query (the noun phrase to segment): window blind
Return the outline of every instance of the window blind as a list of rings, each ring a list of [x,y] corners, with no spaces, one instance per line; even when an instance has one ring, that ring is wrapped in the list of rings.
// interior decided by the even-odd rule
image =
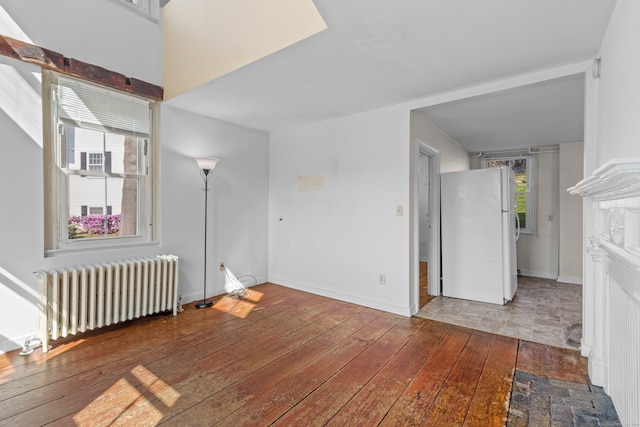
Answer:
[[[60,121],[73,124],[78,127],[97,128],[112,132],[130,134],[141,137],[148,137],[150,132],[150,110],[149,101],[102,87],[58,76],[57,84],[52,85],[58,109],[58,116]]]

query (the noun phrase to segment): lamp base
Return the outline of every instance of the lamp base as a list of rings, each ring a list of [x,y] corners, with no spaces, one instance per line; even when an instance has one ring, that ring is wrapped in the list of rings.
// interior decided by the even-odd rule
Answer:
[[[212,306],[213,304],[213,302],[211,301],[203,300],[196,303],[195,307],[198,308],[208,308]]]

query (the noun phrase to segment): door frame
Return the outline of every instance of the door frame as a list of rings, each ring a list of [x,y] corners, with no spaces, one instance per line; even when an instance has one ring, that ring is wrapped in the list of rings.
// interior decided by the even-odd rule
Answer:
[[[415,300],[416,313],[420,308],[419,303],[419,265],[420,259],[419,248],[420,244],[419,209],[419,182],[418,163],[421,155],[429,157],[429,213],[432,233],[429,250],[428,287],[428,294],[436,296],[441,294],[440,277],[440,198],[440,151],[419,138],[415,138],[414,144],[413,177],[413,222],[412,231],[413,237],[412,260],[413,293]]]

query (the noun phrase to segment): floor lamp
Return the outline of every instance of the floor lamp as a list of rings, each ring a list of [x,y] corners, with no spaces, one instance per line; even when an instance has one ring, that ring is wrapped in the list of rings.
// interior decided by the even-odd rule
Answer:
[[[203,157],[201,158],[195,158],[196,162],[200,170],[202,178],[205,184],[204,190],[205,194],[204,217],[204,274],[203,295],[203,299],[195,304],[196,308],[207,308],[212,306],[214,302],[206,300],[206,289],[207,281],[206,277],[207,269],[207,257],[206,253],[207,249],[207,221],[208,217],[207,213],[208,201],[208,190],[209,192],[208,184],[212,177],[212,172],[219,160],[220,159],[208,157]]]

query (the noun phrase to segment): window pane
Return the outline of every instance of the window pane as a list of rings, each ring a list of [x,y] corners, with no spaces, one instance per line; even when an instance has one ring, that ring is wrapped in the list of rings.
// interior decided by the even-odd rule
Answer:
[[[112,194],[118,193],[121,201],[113,206],[113,213],[117,212],[120,216],[120,223],[119,236],[132,236],[139,235],[139,204],[138,200],[139,188],[139,181],[136,179],[119,180],[119,187],[117,187],[114,179],[114,188]]]
[[[527,159],[518,159],[510,161],[510,167],[514,170],[516,179],[516,183],[518,187],[518,191],[524,192],[528,191],[528,184],[527,175],[528,171],[527,164]]]
[[[528,158],[520,158],[516,159],[509,159],[487,160],[487,167],[497,167],[504,166],[509,167],[515,172],[515,186],[516,210],[520,223],[520,228],[523,229],[527,228],[527,201],[529,189],[528,170]]]
[[[146,175],[145,148],[147,140],[142,138],[81,128],[76,128],[65,126],[65,135],[61,142],[66,145],[66,150],[60,150],[67,155],[62,160],[62,167],[73,170],[102,171],[109,173],[123,173],[135,175]],[[73,150],[68,149],[73,145]]]
[[[109,238],[138,235],[138,180],[107,177],[95,177],[75,175],[69,175],[68,180],[68,196],[69,204],[68,239],[76,239],[96,237],[105,237]],[[83,212],[83,206],[89,206],[89,214],[85,216],[86,207]],[[104,212],[111,213],[104,216]]]
[[[155,190],[152,180],[156,172],[152,168],[153,162],[146,159],[153,154],[152,124],[158,113],[159,104],[119,91],[110,89],[44,70],[43,88],[50,96],[50,102],[44,106],[44,124],[50,136],[43,147],[45,161],[45,193],[47,197],[45,225],[45,248],[49,257],[48,251],[90,249],[151,242],[156,238],[153,227],[155,200],[151,195]],[[146,0],[123,0],[142,5],[157,4]]]
[[[526,228],[527,224],[526,216],[527,208],[527,193],[516,193],[516,207],[517,205],[516,211],[520,221],[520,228]]]

